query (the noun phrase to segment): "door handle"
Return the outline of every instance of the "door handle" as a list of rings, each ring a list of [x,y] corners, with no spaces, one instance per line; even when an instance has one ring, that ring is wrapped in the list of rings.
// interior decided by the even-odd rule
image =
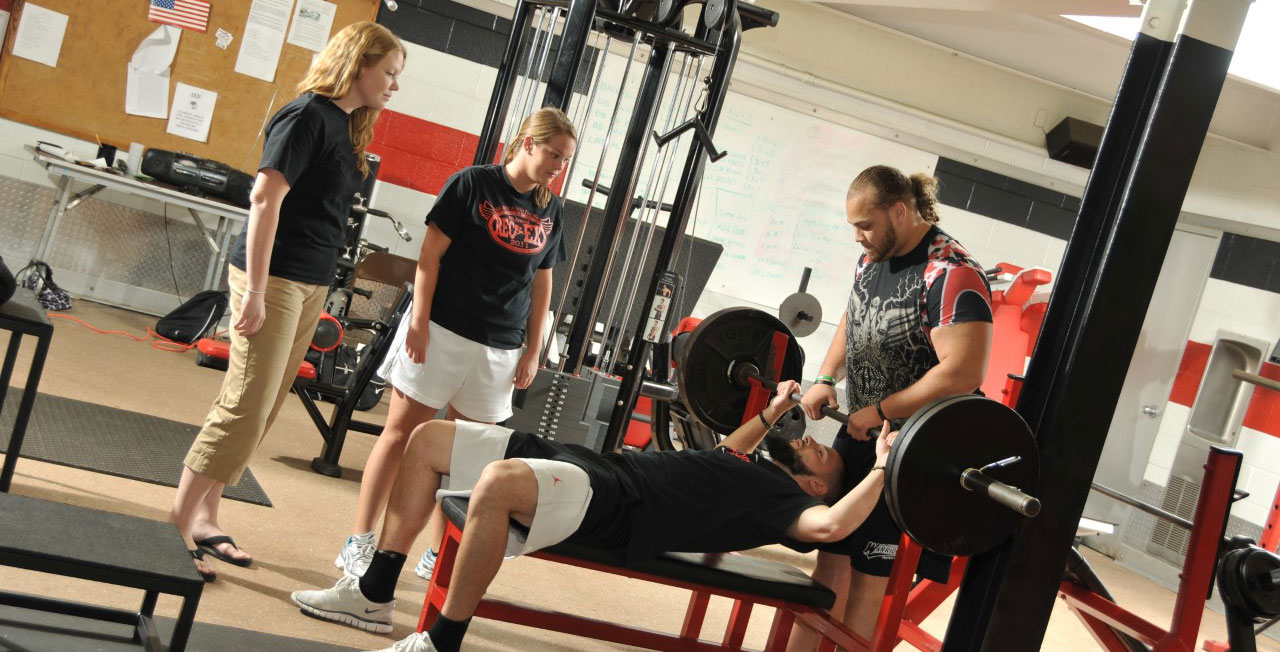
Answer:
[[[1152,405],[1146,405],[1141,408],[1142,413],[1151,418],[1155,418],[1159,415],[1160,411],[1156,406]]]

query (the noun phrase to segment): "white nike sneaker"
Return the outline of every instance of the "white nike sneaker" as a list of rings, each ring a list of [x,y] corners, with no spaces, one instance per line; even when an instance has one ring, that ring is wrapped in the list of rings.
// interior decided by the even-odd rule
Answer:
[[[385,603],[375,603],[365,598],[359,587],[359,578],[349,574],[345,574],[331,589],[296,591],[291,594],[292,601],[304,612],[315,617],[349,625],[365,631],[383,634],[392,632],[392,615],[396,600]]]
[[[422,557],[414,568],[414,573],[421,578],[429,582],[431,579],[437,557],[437,553],[428,548],[424,553]]]
[[[436,648],[433,645],[426,632],[415,633],[397,642],[390,647],[374,652],[436,652]]]
[[[373,532],[359,535],[353,535],[348,538],[341,551],[335,560],[335,566],[356,577],[361,577],[367,569],[375,552],[375,540]]]

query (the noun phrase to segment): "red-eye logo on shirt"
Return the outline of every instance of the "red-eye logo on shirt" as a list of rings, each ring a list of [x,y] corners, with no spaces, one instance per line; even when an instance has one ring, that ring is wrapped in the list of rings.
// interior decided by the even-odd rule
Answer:
[[[518,207],[494,207],[491,203],[486,201],[479,206],[480,215],[485,219],[489,233],[495,242],[506,249],[520,254],[531,255],[541,252],[552,232],[553,226],[552,220]]]

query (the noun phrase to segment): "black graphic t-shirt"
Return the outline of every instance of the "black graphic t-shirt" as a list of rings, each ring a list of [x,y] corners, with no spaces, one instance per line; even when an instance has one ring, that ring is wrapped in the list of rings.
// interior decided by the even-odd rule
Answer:
[[[263,152],[258,169],[274,169],[282,174],[290,187],[282,202],[269,265],[269,275],[312,285],[328,285],[333,281],[336,262],[343,244],[347,219],[362,178],[359,171],[348,129],[348,114],[324,96],[307,93],[285,105],[266,125]],[[247,271],[246,252],[248,222],[230,255],[230,264]]]
[[[864,253],[859,260],[846,314],[846,381],[848,405],[851,412],[873,404],[913,384],[939,362],[930,336],[933,329],[968,322],[992,322],[990,289],[981,267],[955,239],[934,225],[915,249],[902,256],[878,262],[870,262]],[[896,429],[904,423],[904,418],[891,423]]]
[[[431,312],[431,320],[466,338],[499,349],[516,349],[522,345],[531,305],[532,281],[538,269],[549,269],[566,258],[561,237],[561,199],[553,195],[546,208],[538,208],[532,193],[517,193],[500,165],[469,166],[449,177],[425,220],[435,225],[452,240],[441,261]]]
[[[625,547],[629,561],[649,558],[664,552],[724,552],[748,549],[781,542],[791,543],[786,532],[805,509],[822,503],[804,492],[786,472],[757,453],[745,454],[726,448],[664,452],[622,452],[599,454],[581,446],[561,444],[531,434],[515,432],[508,446],[506,457],[532,457],[565,461],[585,469],[590,479],[594,496],[581,525],[570,541],[600,547]]]

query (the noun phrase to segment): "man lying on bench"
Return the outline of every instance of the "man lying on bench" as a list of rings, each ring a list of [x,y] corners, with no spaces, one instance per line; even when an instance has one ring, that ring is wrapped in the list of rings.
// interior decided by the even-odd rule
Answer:
[[[859,525],[874,507],[882,488],[884,474],[872,472],[840,499],[843,460],[835,450],[806,438],[790,442],[765,428],[796,404],[789,396],[799,388],[794,381],[783,381],[767,409],[724,439],[718,448],[706,451],[597,453],[502,427],[463,422],[433,421],[414,429],[388,506],[379,547],[363,577],[345,575],[330,589],[293,592],[292,599],[307,614],[378,633],[390,633],[396,582],[416,537],[440,497],[470,494],[466,523],[442,614],[428,632],[412,634],[386,652],[458,652],[470,620],[505,556],[525,554],[568,540],[582,545],[626,549],[629,559],[643,559],[668,551],[727,552],[776,543],[840,541]],[[885,422],[877,444],[877,468],[882,470],[892,437]],[[508,539],[508,521],[515,520],[529,529],[524,544]],[[772,461],[754,452],[763,439]],[[447,474],[450,489],[437,492]]]

